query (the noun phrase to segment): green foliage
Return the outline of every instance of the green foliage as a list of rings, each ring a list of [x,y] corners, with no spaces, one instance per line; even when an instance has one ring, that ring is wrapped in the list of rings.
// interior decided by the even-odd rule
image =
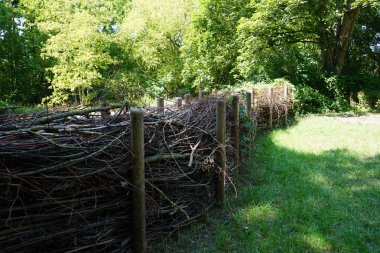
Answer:
[[[240,43],[237,69],[247,80],[261,81],[281,77],[285,77],[295,84],[305,84],[316,89],[329,97],[336,97],[336,91],[330,94],[332,88],[327,77],[349,73],[362,76],[366,73],[371,76],[378,75],[379,64],[378,55],[371,51],[370,44],[374,43],[374,36],[379,30],[379,13],[374,1],[357,1],[343,8],[345,4],[343,0],[335,1],[321,1],[263,0],[259,1],[250,1],[254,11],[251,15],[240,20],[237,32],[239,44]],[[352,35],[350,31],[349,25],[355,31]],[[339,33],[333,32],[339,29]]]
[[[297,87],[295,94],[294,104],[296,112],[300,114],[313,113],[324,113],[330,111],[334,111],[334,101],[331,99],[325,96],[316,90],[308,86],[303,85]]]
[[[358,102],[358,106],[362,108],[363,109],[373,109],[378,112],[380,111],[380,91],[368,90],[365,90],[358,92],[357,97]]]
[[[62,99],[58,94],[62,91],[70,91],[71,94],[77,94],[81,96],[81,99],[85,99],[93,89],[103,81],[103,77],[102,72],[106,71],[111,65],[117,63],[109,54],[110,41],[107,35],[97,31],[97,21],[91,19],[92,17],[84,13],[76,13],[70,23],[65,26],[59,33],[48,40],[44,53],[45,57],[51,57],[57,62],[51,69],[54,76],[51,87],[54,91],[52,97],[52,103],[61,102],[55,99]]]
[[[239,51],[241,53],[237,59],[237,70],[243,75],[245,79],[255,81],[263,81],[272,80],[279,77],[285,78],[296,84],[305,83],[315,87],[321,82],[322,73],[321,69],[321,65],[317,60],[318,56],[314,47],[310,46],[291,45],[277,48],[263,48],[259,49],[257,42],[245,43],[246,39],[244,36],[240,36],[239,40],[242,46]]]
[[[46,35],[42,33],[25,19],[23,15],[23,9],[9,3],[9,1],[0,1],[0,100],[16,103],[30,104],[37,103],[48,93],[47,88],[48,84],[44,78],[44,74],[45,68],[49,66],[49,62],[44,61],[40,55],[43,43],[46,39]]]
[[[116,40],[115,29],[116,22],[121,18],[122,12],[119,11],[123,1],[85,1],[79,0],[73,1],[65,0],[61,0],[53,2],[44,0],[25,0],[25,4],[28,8],[33,10],[34,19],[36,24],[44,31],[50,35],[43,50],[43,57],[54,62],[54,65],[49,69],[52,74],[51,83],[52,95],[46,98],[49,103],[56,104],[61,104],[70,100],[78,100],[83,103],[88,103],[98,92],[99,87],[112,80],[113,69],[120,65],[122,61],[111,53]],[[41,7],[37,11],[35,8],[36,5]]]
[[[0,108],[4,108],[8,106],[8,105],[5,101],[1,101],[0,99]]]
[[[154,97],[162,95],[176,96],[187,93],[233,90],[234,85],[245,82],[270,82],[277,78],[285,78],[295,85],[310,86],[332,102],[321,101],[322,110],[342,110],[347,106],[348,95],[363,92],[369,100],[367,104],[375,108],[377,101],[373,95],[379,90],[379,55],[369,47],[379,42],[375,35],[380,32],[380,15],[377,2],[370,0],[357,0],[343,8],[344,0],[304,1],[282,0],[198,0],[164,0],[160,1],[140,0],[59,0],[55,1],[39,0],[2,1],[0,4],[0,100],[21,103],[39,103],[44,96],[44,102],[55,104],[78,102],[87,104],[96,100],[133,100],[145,95]],[[306,97],[314,92],[303,92]],[[346,30],[344,23],[352,28]]]
[[[247,3],[250,1],[234,0],[219,0],[215,1],[207,0],[199,1],[199,10],[194,13],[190,27],[184,39],[184,46],[182,50],[184,60],[183,81],[185,85],[191,85],[198,91],[204,90],[209,91],[213,88],[218,88],[225,85],[233,85],[238,77],[234,71],[235,67],[235,62],[238,55],[238,45],[236,41],[236,27],[240,18],[244,16],[248,12]]]
[[[326,86],[329,96],[333,101],[331,104],[331,108],[336,111],[343,111],[349,108],[349,99],[348,101],[349,95],[345,89],[343,84],[338,76],[331,76],[325,80]]]
[[[259,81],[281,77],[285,77],[293,82],[298,83],[314,81],[320,72],[320,64],[316,59],[317,55],[315,45],[306,45],[302,41],[314,40],[315,36],[309,34],[307,31],[303,32],[303,26],[307,27],[312,26],[314,18],[310,12],[311,7],[308,2],[299,2],[283,0],[281,1],[252,1],[252,5],[255,11],[250,17],[241,19],[237,30],[238,40],[240,44],[238,62],[237,68],[244,77],[248,79]],[[302,24],[298,22],[298,18],[307,21]],[[308,28],[304,30],[312,29],[314,28]]]
[[[358,76],[362,78],[368,79],[368,76],[375,76],[379,77],[380,73],[380,56],[379,52],[376,52],[370,47],[380,43],[380,38],[375,35],[380,32],[380,18],[379,3],[377,7],[370,5],[366,6],[358,20],[358,25],[356,26],[352,37],[353,43],[350,44],[349,51],[345,67],[342,74],[352,78]]]
[[[123,75],[111,80],[104,85],[103,89],[98,91],[98,94],[103,94],[101,99],[117,101],[127,101],[132,102],[137,101],[143,97],[145,93],[141,86],[136,83],[131,82],[131,79]]]
[[[149,94],[155,96],[161,94],[165,91],[166,94],[178,94],[181,82],[182,60],[180,56],[180,49],[183,44],[183,37],[186,31],[189,21],[189,17],[194,7],[193,1],[183,0],[179,1],[173,0],[156,1],[142,0],[133,0],[129,6],[126,18],[122,26],[122,35],[125,40],[130,40],[132,45],[131,50],[133,55],[139,63],[144,72],[144,76],[140,81]]]

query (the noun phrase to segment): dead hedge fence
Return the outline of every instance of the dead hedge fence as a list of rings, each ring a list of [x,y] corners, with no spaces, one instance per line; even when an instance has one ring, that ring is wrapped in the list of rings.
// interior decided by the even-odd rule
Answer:
[[[158,107],[128,110],[125,105],[56,113],[48,115],[11,115],[0,116],[0,222],[0,248],[2,252],[138,252],[153,251],[152,242],[170,234],[185,226],[197,221],[215,204],[223,207],[226,196],[226,187],[234,188],[234,179],[238,171],[242,169],[240,150],[242,146],[240,135],[250,133],[240,125],[244,117],[249,118],[259,126],[275,126],[285,119],[291,107],[291,100],[284,95],[284,88],[275,88],[271,93],[257,94],[247,93],[246,100],[241,102],[241,96],[236,95],[230,98],[225,95],[203,96],[197,99],[186,96],[184,100],[177,98],[175,104],[166,107],[161,99],[157,99]],[[118,107],[113,115],[107,112]]]

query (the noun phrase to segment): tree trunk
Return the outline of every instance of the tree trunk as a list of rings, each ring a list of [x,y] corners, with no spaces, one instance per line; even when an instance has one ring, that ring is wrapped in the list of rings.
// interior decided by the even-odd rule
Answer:
[[[337,15],[342,14],[339,12],[344,11],[342,20],[338,15],[333,29],[329,31],[326,25],[325,20],[323,8],[318,13],[320,21],[319,29],[320,45],[322,56],[324,70],[328,73],[340,75],[342,72],[348,48],[356,22],[362,9],[362,5],[360,4],[354,7],[351,6],[356,0],[347,0],[347,1],[344,7],[340,6],[337,6]]]
[[[335,73],[339,75],[342,71],[344,65],[344,61],[347,53],[347,51],[352,35],[356,22],[362,9],[362,5],[359,5],[354,8],[351,8],[351,4],[355,1],[353,0],[348,0],[347,3],[346,9],[343,20],[340,27],[339,32],[337,36],[337,42],[334,61],[335,65]]]

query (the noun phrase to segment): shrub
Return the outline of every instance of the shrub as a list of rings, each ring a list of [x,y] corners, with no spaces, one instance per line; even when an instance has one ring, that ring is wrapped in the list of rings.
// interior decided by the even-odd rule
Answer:
[[[301,85],[303,86],[298,86],[295,91],[294,106],[296,112],[301,114],[310,113],[319,113],[326,112],[327,109],[328,111],[329,106],[332,102],[330,99],[320,93],[316,90],[308,86],[307,86]]]
[[[372,90],[365,90],[358,92],[357,96],[358,100],[358,103],[360,107],[369,109],[373,109],[378,111],[380,108],[380,91]]]

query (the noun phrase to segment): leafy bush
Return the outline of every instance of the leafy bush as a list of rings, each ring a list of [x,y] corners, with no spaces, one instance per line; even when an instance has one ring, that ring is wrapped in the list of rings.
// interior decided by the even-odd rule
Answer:
[[[310,87],[302,85],[297,87],[296,89],[294,103],[295,111],[300,114],[311,113],[324,113],[333,111],[336,112],[341,112],[346,110],[349,108],[348,103],[341,98],[333,99],[326,96],[322,94],[316,90]]]
[[[374,108],[376,112],[380,112],[380,99],[378,99],[378,101],[376,103]]]
[[[8,103],[4,102],[6,101],[1,101],[0,99],[0,109],[8,106]]]
[[[308,86],[304,85],[299,85],[296,89],[295,108],[297,112],[302,114],[307,113],[315,113],[338,112],[342,112],[350,110],[349,97],[349,89],[346,88],[350,83],[345,79],[341,77],[335,76],[332,76],[324,78],[323,83],[323,89],[317,90]]]
[[[364,90],[359,92],[358,93],[358,103],[360,106],[365,108],[379,110],[380,100],[380,91],[372,90]]]
[[[328,91],[329,98],[332,100],[330,105],[326,109],[338,112],[347,111],[349,108],[349,102],[348,97],[349,97],[346,87],[345,89],[345,84],[342,80],[342,79],[337,76],[332,76],[325,79],[325,85]]]

